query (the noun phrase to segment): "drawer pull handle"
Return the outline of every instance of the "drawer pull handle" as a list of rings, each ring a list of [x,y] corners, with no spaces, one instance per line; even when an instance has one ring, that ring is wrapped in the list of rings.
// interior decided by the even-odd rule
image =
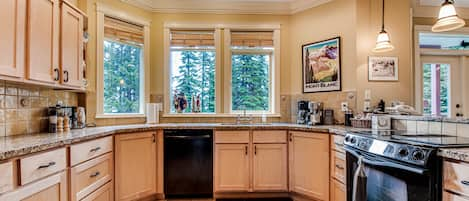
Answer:
[[[38,169],[42,169],[47,168],[51,166],[53,166],[57,163],[56,162],[52,162],[54,161],[50,162],[46,165],[42,165],[37,168]]]
[[[461,184],[469,186],[469,181],[464,180],[460,182],[462,183]]]
[[[91,148],[90,152],[95,152],[100,150],[101,148],[102,147],[97,147],[92,149]]]
[[[335,165],[335,167],[341,170],[345,169],[344,168],[344,167],[339,165]]]
[[[245,155],[248,155],[248,146],[245,146]]]
[[[96,177],[100,175],[100,172],[98,171],[90,175],[90,178],[92,178]]]

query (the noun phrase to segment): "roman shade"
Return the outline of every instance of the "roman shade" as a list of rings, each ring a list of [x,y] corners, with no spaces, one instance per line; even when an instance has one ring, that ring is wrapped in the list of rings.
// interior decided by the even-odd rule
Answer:
[[[231,34],[231,46],[244,47],[273,47],[273,31],[248,31],[250,32],[242,31],[232,31]]]
[[[107,38],[123,42],[126,42],[136,44],[143,44],[144,42],[144,27],[140,25],[133,24],[122,20],[107,16],[105,16],[104,19],[104,37]]]
[[[214,32],[210,31],[171,31],[170,42],[171,40],[171,46],[184,47],[201,47],[213,46],[215,45],[214,38]]]

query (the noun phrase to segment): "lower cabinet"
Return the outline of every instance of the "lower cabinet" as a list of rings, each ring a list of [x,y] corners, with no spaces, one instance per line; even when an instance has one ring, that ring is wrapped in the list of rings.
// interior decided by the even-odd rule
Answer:
[[[28,184],[20,187],[14,191],[0,195],[0,201],[67,201],[68,197],[67,178],[67,174],[63,171]]]
[[[83,199],[80,201],[114,201],[114,195],[113,191],[112,182],[109,182]]]
[[[288,168],[286,136],[286,131],[254,131],[251,133],[248,131],[218,131],[215,136],[216,140],[215,148],[214,169],[214,184],[215,192],[288,192]]]
[[[327,134],[304,132],[290,132],[289,141],[290,141],[289,145],[290,185],[290,191],[304,195],[315,199],[316,200],[321,200],[325,201],[329,200],[329,155],[330,151],[329,144],[329,135]]]
[[[216,192],[225,191],[249,191],[249,144],[217,144],[215,145],[214,172],[214,187]]]
[[[156,132],[144,132],[140,133],[119,134],[115,136],[115,200],[119,201],[136,200],[157,194],[157,139]]]
[[[269,191],[288,190],[287,181],[287,144],[254,144],[253,171],[253,187],[254,191]]]
[[[338,181],[334,179],[331,179],[331,188],[330,201],[346,201],[346,188],[345,184],[343,184]]]

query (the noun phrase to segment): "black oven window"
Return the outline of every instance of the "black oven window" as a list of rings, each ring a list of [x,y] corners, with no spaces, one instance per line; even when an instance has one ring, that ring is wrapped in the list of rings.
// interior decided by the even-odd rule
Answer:
[[[390,175],[374,169],[370,168],[366,168],[365,171],[367,175],[367,194],[368,200],[379,201],[408,201],[408,195],[406,182],[400,179]]]

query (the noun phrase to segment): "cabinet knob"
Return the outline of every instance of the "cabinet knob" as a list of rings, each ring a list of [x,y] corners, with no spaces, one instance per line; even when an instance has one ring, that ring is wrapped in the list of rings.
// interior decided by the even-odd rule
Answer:
[[[54,70],[53,70],[55,74],[54,79],[54,81],[59,81],[59,75],[60,77],[59,70],[58,68],[54,68]]]
[[[248,146],[245,146],[245,155],[248,155]]]
[[[69,80],[69,72],[65,70],[64,73],[64,82],[68,82]]]

